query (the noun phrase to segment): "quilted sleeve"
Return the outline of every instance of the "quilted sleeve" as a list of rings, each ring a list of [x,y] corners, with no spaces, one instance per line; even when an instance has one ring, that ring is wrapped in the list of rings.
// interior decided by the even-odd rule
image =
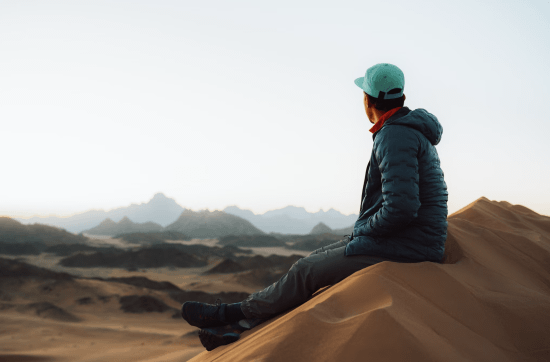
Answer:
[[[382,207],[361,226],[360,234],[375,237],[380,237],[406,226],[415,218],[420,207],[419,188],[419,176],[418,157],[420,142],[415,134],[408,127],[396,126],[389,126],[375,141],[375,157],[381,173],[382,193],[383,200]]]

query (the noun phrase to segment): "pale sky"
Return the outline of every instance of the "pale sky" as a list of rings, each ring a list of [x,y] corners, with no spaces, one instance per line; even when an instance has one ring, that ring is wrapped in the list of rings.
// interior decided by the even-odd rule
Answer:
[[[61,216],[92,209],[107,209],[148,201],[158,191],[190,209],[222,209],[232,204],[259,213],[289,205],[302,206],[311,212],[334,208],[346,214],[358,213],[364,173],[372,147],[370,125],[363,109],[363,92],[353,82],[374,64],[384,62],[396,64],[405,74],[406,107],[423,108],[434,114],[445,128],[438,150],[449,191],[450,214],[480,197],[524,205],[540,213],[550,214],[550,140],[550,121],[547,109],[550,93],[550,1],[364,1],[53,1],[0,1],[0,103],[2,171],[0,185],[0,215],[18,217],[55,214]]]

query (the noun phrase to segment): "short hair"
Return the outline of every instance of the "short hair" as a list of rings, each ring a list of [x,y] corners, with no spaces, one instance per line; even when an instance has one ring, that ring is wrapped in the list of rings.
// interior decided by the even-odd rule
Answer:
[[[394,108],[403,107],[405,101],[404,96],[398,98],[392,99],[379,99],[371,96],[365,92],[368,98],[370,103],[374,105],[375,109],[386,112]],[[388,94],[393,94],[401,92],[401,89],[395,88],[388,92]]]

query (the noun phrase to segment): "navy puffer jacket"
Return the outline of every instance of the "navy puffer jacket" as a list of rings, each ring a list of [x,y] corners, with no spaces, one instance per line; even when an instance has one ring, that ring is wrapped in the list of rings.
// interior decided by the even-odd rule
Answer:
[[[387,120],[381,129],[373,135],[374,142],[370,161],[366,174],[359,217],[355,224],[352,239],[348,244],[345,251],[346,256],[353,255],[372,255],[407,261],[427,261],[440,262],[443,256],[447,232],[447,211],[448,192],[440,162],[435,146],[440,142],[443,129],[435,116],[422,109],[411,110],[404,106]]]

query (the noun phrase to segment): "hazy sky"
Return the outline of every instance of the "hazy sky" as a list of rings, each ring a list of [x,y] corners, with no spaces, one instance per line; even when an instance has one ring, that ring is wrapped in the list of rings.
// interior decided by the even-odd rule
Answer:
[[[45,1],[0,1],[0,99],[1,143],[0,214],[19,217],[37,214],[67,215],[94,208],[108,209],[147,201],[157,192],[163,192],[186,208],[215,210],[234,204],[258,213],[288,205],[304,206],[309,212],[332,207],[346,214],[358,212],[364,174],[373,144],[363,105],[363,93],[353,82],[372,65],[385,61],[399,66],[405,74],[406,107],[423,108],[437,116],[445,131],[438,149],[449,192],[449,212],[453,212],[480,197],[525,205],[540,213],[550,214],[550,120],[547,109],[550,95],[550,1],[364,1]]]

